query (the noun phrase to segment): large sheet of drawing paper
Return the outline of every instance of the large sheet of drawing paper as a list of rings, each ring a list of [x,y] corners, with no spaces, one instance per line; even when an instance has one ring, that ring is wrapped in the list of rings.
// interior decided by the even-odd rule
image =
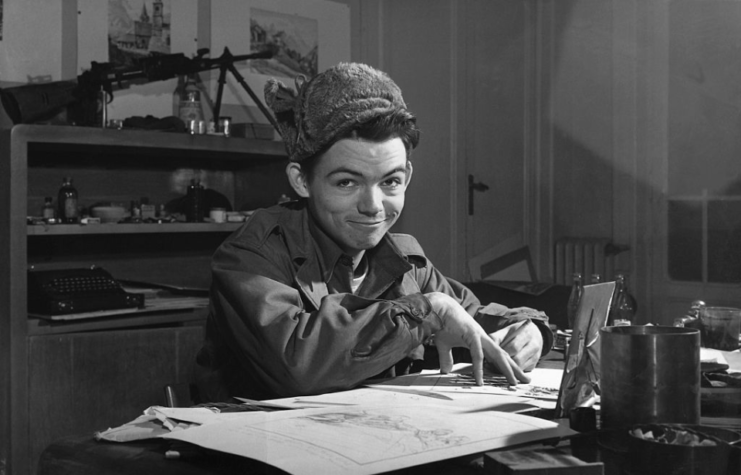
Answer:
[[[259,460],[293,474],[373,474],[486,451],[571,434],[570,430],[551,421],[524,415],[493,411],[481,411],[430,403],[424,404],[389,406],[353,406],[305,409],[258,413],[232,421],[213,423],[167,434],[165,438],[185,441],[206,448]]]

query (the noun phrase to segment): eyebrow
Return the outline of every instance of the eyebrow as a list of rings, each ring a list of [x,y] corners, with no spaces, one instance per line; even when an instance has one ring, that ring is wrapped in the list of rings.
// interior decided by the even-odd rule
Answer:
[[[362,177],[363,175],[362,173],[346,168],[341,167],[335,170],[334,170],[327,174],[328,179],[334,175],[339,174],[346,173],[353,176]],[[402,173],[406,174],[407,170],[406,166],[401,166],[392,170],[385,174],[382,178],[386,178],[393,175],[397,173]]]

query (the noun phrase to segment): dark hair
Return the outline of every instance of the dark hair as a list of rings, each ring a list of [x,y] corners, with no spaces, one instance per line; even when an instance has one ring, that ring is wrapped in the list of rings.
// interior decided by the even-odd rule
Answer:
[[[420,132],[416,125],[416,117],[404,109],[396,109],[393,113],[375,117],[352,128],[348,132],[338,136],[326,147],[310,157],[308,157],[300,162],[301,168],[307,178],[311,179],[313,171],[320,158],[333,144],[342,139],[353,138],[374,142],[381,142],[397,137],[401,139],[406,150],[407,160],[411,158],[412,150],[419,144]]]

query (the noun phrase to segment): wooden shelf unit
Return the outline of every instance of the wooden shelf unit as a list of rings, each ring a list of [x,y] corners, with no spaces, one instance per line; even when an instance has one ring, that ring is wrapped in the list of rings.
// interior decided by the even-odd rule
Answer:
[[[237,211],[254,209],[275,203],[282,193],[290,193],[283,171],[287,160],[282,142],[146,131],[116,130],[65,126],[21,125],[0,131],[0,473],[34,474],[39,453],[54,440],[66,435],[91,433],[132,420],[150,405],[161,404],[163,384],[187,381],[195,352],[200,346],[207,309],[128,314],[72,321],[55,322],[28,317],[26,276],[28,268],[49,269],[99,265],[118,278],[178,286],[202,288],[210,284],[210,257],[219,243],[242,223],[101,224],[97,225],[27,225],[27,216],[38,216],[45,196],[56,197],[63,175],[73,176],[83,208],[104,201],[127,203],[145,196],[158,205],[182,198],[189,175],[200,174],[206,186],[227,199]]]
[[[27,234],[31,236],[78,235],[117,234],[180,233],[211,232],[230,232],[239,228],[243,223],[165,223],[161,224],[149,223],[140,224],[118,223],[110,223],[90,225],[82,225],[78,224],[68,225],[57,224],[49,225],[27,225]]]

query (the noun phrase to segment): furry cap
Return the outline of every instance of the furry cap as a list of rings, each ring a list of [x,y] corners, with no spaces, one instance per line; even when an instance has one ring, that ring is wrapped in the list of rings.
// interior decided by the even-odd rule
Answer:
[[[317,153],[357,125],[372,119],[406,107],[400,89],[387,74],[364,64],[356,63],[339,63],[338,65],[319,74],[307,82],[302,74],[295,79],[296,93],[276,79],[271,79],[266,83],[264,91],[266,103],[273,111],[290,160],[294,162],[299,162]]]

